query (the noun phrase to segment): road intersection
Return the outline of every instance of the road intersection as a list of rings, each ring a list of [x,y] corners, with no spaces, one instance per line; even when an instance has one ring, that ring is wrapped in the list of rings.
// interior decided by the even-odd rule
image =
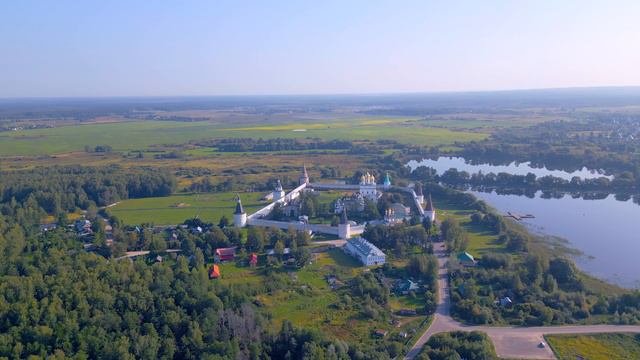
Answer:
[[[502,358],[541,359],[556,359],[551,349],[547,346],[542,347],[538,345],[544,341],[543,334],[577,334],[623,332],[640,333],[640,326],[614,325],[586,325],[527,327],[500,327],[467,325],[453,319],[450,314],[450,297],[448,277],[448,255],[444,243],[434,243],[434,253],[437,257],[439,262],[437,307],[431,325],[417,341],[404,358],[411,360],[419,354],[422,348],[432,335],[443,332],[456,331],[481,331],[487,333],[494,344],[498,356]]]

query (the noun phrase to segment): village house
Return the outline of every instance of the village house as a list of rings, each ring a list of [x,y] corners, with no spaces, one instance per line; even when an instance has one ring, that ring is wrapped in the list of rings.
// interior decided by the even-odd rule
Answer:
[[[338,279],[335,275],[328,275],[325,277],[327,282],[332,290],[335,290],[345,285],[344,284],[344,283]]]
[[[41,224],[40,226],[40,230],[45,232],[48,231],[54,230],[57,228],[57,224],[55,223],[50,223],[46,224]]]
[[[221,275],[220,270],[218,265],[214,264],[209,268],[208,274],[210,279],[216,279],[220,277]]]
[[[235,248],[219,248],[215,250],[214,260],[217,262],[232,261],[235,259]]]
[[[475,258],[470,254],[468,252],[464,251],[465,252],[460,252],[457,257],[457,258],[461,265],[466,266],[473,266],[477,263],[476,262]]]
[[[418,284],[410,280],[406,279],[401,279],[399,280],[398,280],[395,286],[395,291],[398,293],[405,295],[412,291],[414,292],[419,290],[420,288]]]
[[[78,219],[74,224],[75,229],[78,234],[78,236],[85,236],[93,234],[92,225],[91,221],[90,221],[86,219]]]
[[[383,329],[376,329],[374,332],[374,334],[376,337],[383,338],[387,335],[388,331]]]
[[[290,254],[291,256],[291,252],[290,248],[284,248],[283,251],[282,256],[283,254],[286,259]],[[269,256],[273,256],[276,255],[275,249],[270,249],[265,253]]]
[[[510,298],[511,297],[505,296],[507,297],[502,298],[499,300],[500,306],[505,307],[509,307],[514,304]]]
[[[256,253],[251,253],[249,256],[249,266],[253,267],[257,266],[258,262],[258,257]]]
[[[397,311],[397,315],[404,316],[415,316],[417,315],[417,311],[412,309],[401,309]]]

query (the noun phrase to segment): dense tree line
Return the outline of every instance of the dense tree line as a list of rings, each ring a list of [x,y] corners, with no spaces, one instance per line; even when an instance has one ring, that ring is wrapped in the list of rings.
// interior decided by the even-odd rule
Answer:
[[[455,251],[461,251],[466,250],[469,242],[468,234],[462,227],[458,221],[454,218],[447,218],[442,222],[441,226],[441,230],[442,238],[447,244],[448,249]]]
[[[63,212],[72,212],[79,208],[86,209],[92,206],[104,206],[122,199],[170,195],[175,190],[176,184],[175,178],[167,172],[146,168],[135,170],[124,169],[118,166],[98,167],[70,166],[54,166],[50,167],[40,167],[29,170],[10,172],[0,172],[0,203],[27,204],[33,203],[49,214],[57,214]]]
[[[476,331],[468,332],[458,331],[436,334],[430,338],[421,352],[416,358],[416,360],[448,360],[457,359],[480,360],[497,360],[498,358],[493,345],[488,336],[484,333]]]
[[[497,174],[493,173],[478,173],[470,174],[465,171],[459,171],[452,167],[439,176],[431,169],[420,169],[420,174],[427,174],[429,180],[453,186],[470,186],[475,189],[486,190],[501,190],[499,191],[522,189],[535,193],[536,190],[549,191],[584,192],[591,191],[634,191],[640,188],[638,181],[629,171],[620,174],[612,180],[606,177],[585,179],[575,176],[570,180],[549,175],[538,177],[532,173],[525,175],[518,175],[502,172]]]
[[[432,252],[432,248],[428,233],[423,226],[406,224],[398,224],[394,226],[380,225],[369,225],[365,226],[365,230],[362,236],[373,244],[382,249],[393,251],[396,256],[403,257],[409,253],[413,252],[413,247],[420,247],[428,252]]]
[[[324,150],[349,149],[353,146],[351,141],[337,140],[301,139],[277,138],[270,139],[240,138],[221,138],[198,142],[199,146],[215,147],[217,151],[228,152],[266,152],[273,151],[302,150]]]

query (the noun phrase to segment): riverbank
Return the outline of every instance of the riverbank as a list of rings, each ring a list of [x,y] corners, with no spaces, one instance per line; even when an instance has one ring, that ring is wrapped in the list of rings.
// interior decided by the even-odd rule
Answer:
[[[591,278],[597,279],[629,289],[640,288],[640,264],[631,256],[625,256],[620,254],[640,252],[640,245],[633,236],[640,232],[640,223],[634,220],[640,218],[640,196],[629,193],[613,195],[607,191],[603,193],[592,190],[567,193],[565,188],[575,186],[580,189],[586,186],[585,179],[574,180],[574,176],[590,176],[593,181],[600,179],[610,181],[597,171],[581,168],[573,172],[541,168],[532,168],[530,164],[512,164],[504,166],[470,163],[461,158],[437,157],[420,162],[408,161],[405,165],[411,169],[419,169],[409,175],[412,180],[434,183],[472,193],[494,209],[495,213],[502,215],[510,213],[533,214],[533,218],[522,219],[516,223],[525,225],[527,232],[536,234],[551,249],[547,252],[553,254],[559,253],[572,259],[579,268]],[[523,174],[532,169],[557,176],[564,185],[557,181]],[[453,171],[446,168],[461,164],[466,167]],[[492,185],[472,185],[476,183],[482,184],[489,178]],[[502,174],[492,175],[487,172],[505,170]],[[420,165],[435,165],[435,168],[416,167]],[[540,183],[549,190],[539,190]],[[469,170],[472,175],[458,170]]]

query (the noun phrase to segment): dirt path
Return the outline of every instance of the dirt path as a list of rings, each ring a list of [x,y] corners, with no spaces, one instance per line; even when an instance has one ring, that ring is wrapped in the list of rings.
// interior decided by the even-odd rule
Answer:
[[[336,247],[341,247],[345,245],[346,244],[346,240],[342,240],[338,239],[340,240],[329,240],[317,241],[313,241],[309,244],[314,245],[332,245]]]
[[[432,335],[442,332],[446,332],[458,330],[465,331],[481,331],[486,333],[494,343],[498,356],[502,358],[541,359],[556,359],[549,346],[541,347],[537,346],[544,341],[543,334],[577,334],[623,332],[640,333],[640,326],[614,325],[586,325],[564,326],[522,327],[507,327],[473,326],[463,324],[453,319],[450,315],[450,305],[447,264],[448,260],[444,243],[435,243],[434,248],[434,253],[437,257],[439,262],[438,281],[438,303],[432,324],[419,339],[406,355],[405,359],[413,359],[418,355],[424,345]]]

